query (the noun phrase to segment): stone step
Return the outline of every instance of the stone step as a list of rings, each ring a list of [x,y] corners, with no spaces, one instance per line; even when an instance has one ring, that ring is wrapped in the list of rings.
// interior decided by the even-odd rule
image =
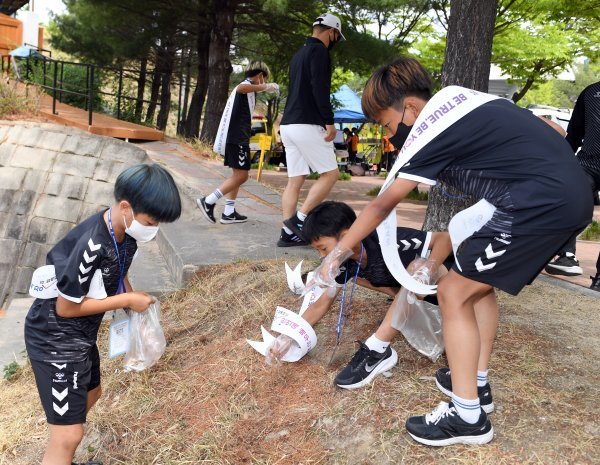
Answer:
[[[138,243],[138,254],[131,266],[128,273],[129,280],[134,289],[145,291],[159,298],[166,296],[173,292],[177,289],[170,271],[161,252],[157,241],[152,241],[147,243]]]

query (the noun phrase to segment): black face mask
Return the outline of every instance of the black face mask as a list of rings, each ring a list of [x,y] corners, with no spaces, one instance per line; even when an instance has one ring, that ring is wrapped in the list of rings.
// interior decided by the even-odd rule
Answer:
[[[339,38],[335,37],[332,41],[330,38],[330,42],[327,48],[329,49],[327,50],[332,50],[336,43],[339,42]]]
[[[400,121],[394,136],[389,138],[390,143],[392,143],[396,149],[401,149],[409,135],[412,129],[413,125],[409,126]]]

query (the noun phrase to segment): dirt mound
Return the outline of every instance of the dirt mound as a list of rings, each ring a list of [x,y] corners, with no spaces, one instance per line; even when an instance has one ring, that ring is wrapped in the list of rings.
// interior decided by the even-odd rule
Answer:
[[[497,411],[491,415],[497,437],[490,445],[478,448],[458,447],[435,449],[416,445],[404,431],[406,416],[425,413],[445,398],[436,390],[432,375],[445,361],[433,364],[399,340],[394,343],[400,359],[390,378],[378,377],[372,386],[349,393],[333,386],[332,380],[355,352],[354,339],[364,340],[378,326],[388,305],[387,298],[362,289],[355,294],[351,317],[342,343],[332,364],[327,366],[335,340],[335,308],[317,328],[319,344],[302,362],[272,369],[245,343],[244,338],[259,339],[261,323],[268,327],[277,304],[296,310],[301,302],[287,290],[282,262],[238,263],[205,271],[193,285],[163,302],[163,319],[169,347],[156,367],[144,373],[122,373],[122,359],[103,360],[103,397],[90,416],[87,436],[76,457],[81,460],[97,456],[107,464],[147,465],[152,464],[459,464],[592,464],[600,455],[600,429],[595,403],[600,394],[597,361],[600,356],[598,336],[598,299],[577,297],[562,289],[538,282],[516,298],[501,295],[501,327],[490,372]],[[41,457],[47,431],[30,370],[27,366],[19,379],[0,385],[0,464],[32,464]],[[106,327],[99,336],[101,352],[106,353]]]

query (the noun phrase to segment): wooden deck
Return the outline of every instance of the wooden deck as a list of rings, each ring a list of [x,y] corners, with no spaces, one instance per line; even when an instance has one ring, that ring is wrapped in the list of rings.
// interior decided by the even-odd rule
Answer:
[[[41,102],[40,109],[40,113],[52,121],[81,129],[94,134],[123,139],[131,139],[155,141],[162,140],[164,136],[163,132],[152,128],[120,120],[104,114],[93,112],[92,125],[88,125],[89,115],[85,110],[68,105],[56,102],[56,110],[57,114],[52,114],[52,96],[44,95]]]

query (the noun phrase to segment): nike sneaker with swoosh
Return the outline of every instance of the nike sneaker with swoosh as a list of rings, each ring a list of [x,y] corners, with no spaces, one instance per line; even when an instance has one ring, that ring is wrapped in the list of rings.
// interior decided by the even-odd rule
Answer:
[[[357,341],[360,346],[358,351],[354,355],[349,363],[343,370],[339,372],[335,379],[335,384],[341,388],[346,389],[356,389],[370,384],[377,375],[389,370],[397,364],[398,356],[395,350],[388,346],[386,350],[382,353],[370,350],[364,343]]]

